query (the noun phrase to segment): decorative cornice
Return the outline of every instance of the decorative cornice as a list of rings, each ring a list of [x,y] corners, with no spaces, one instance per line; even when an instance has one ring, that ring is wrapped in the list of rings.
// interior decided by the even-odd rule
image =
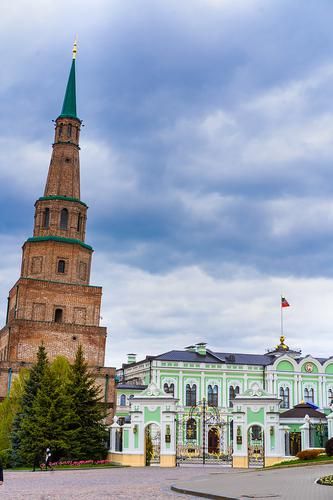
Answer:
[[[40,236],[38,237],[34,237],[28,238],[26,242],[34,242],[55,241],[63,243],[73,244],[77,244],[89,250],[93,251],[93,248],[89,245],[88,245],[77,239],[61,237],[59,236]]]
[[[45,201],[54,200],[67,201],[71,202],[78,203],[88,208],[87,204],[86,204],[82,201],[76,198],[63,196],[59,195],[52,195],[48,196],[41,197],[36,201]]]

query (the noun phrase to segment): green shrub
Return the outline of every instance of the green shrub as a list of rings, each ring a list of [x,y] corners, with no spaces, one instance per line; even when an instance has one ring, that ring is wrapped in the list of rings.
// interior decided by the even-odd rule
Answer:
[[[12,450],[10,449],[2,449],[4,450],[0,450],[0,458],[2,462],[3,467],[6,468],[10,468],[13,466],[12,461]]]
[[[333,438],[330,438],[326,443],[325,448],[326,454],[329,456],[333,456]]]
[[[318,483],[319,484],[331,486],[333,486],[333,477],[331,474],[330,476],[326,476],[322,477],[317,481]]]
[[[321,449],[307,449],[299,452],[298,452],[296,456],[301,460],[310,460],[316,458],[319,454],[323,452],[323,450]]]

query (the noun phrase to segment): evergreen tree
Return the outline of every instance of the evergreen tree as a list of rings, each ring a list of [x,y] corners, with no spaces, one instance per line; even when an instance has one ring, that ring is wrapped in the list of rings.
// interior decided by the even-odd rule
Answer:
[[[71,367],[67,392],[71,402],[71,415],[74,416],[71,423],[70,430],[70,438],[72,447],[71,456],[76,459],[100,459],[105,457],[106,453],[107,430],[104,421],[106,414],[105,404],[103,404],[100,394],[100,389],[96,386],[94,377],[89,373],[87,364],[84,359],[82,347],[80,345],[76,354],[75,362]]]
[[[45,347],[42,343],[39,347],[37,354],[37,361],[33,366],[24,384],[22,397],[20,403],[20,409],[14,418],[12,430],[12,459],[14,464],[17,465],[24,463],[24,458],[20,451],[21,445],[21,430],[23,421],[30,418],[32,411],[32,407],[39,388],[41,387],[45,371],[48,366],[48,361]]]
[[[47,447],[51,447],[53,459],[64,458],[68,456],[70,445],[69,433],[70,423],[72,419],[70,400],[61,383],[60,385],[52,372],[51,367],[47,366],[44,372],[41,384],[34,399],[29,415],[22,419],[19,435],[20,435],[20,454],[26,464],[33,464],[38,456],[39,461],[43,456]]]
[[[0,404],[0,456],[2,459],[5,466],[10,466],[11,464],[12,449],[11,442],[11,435],[13,426],[13,422],[17,413],[21,410],[21,402],[25,381],[29,375],[29,371],[25,369],[22,369],[13,381],[10,392],[10,396],[8,395]]]

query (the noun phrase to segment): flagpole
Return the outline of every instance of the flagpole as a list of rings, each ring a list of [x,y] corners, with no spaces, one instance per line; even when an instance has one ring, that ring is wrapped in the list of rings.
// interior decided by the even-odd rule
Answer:
[[[282,299],[282,294],[280,300],[280,304],[281,314],[280,312],[281,318],[281,336],[283,336],[283,314]]]

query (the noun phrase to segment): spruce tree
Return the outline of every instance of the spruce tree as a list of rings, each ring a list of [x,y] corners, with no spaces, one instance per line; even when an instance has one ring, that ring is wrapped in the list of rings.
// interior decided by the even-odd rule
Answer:
[[[34,399],[29,415],[22,420],[20,430],[20,453],[26,464],[33,464],[36,458],[43,458],[46,448],[51,448],[53,460],[68,457],[70,445],[69,432],[70,423],[72,419],[70,402],[67,394],[54,376],[49,365],[44,372],[41,384]]]
[[[12,459],[14,464],[17,465],[25,463],[25,458],[21,453],[21,438],[22,434],[21,431],[23,421],[30,418],[32,410],[33,403],[38,391],[41,386],[45,371],[48,366],[48,361],[45,347],[42,343],[39,347],[37,354],[37,361],[31,369],[29,375],[25,381],[23,389],[23,392],[20,404],[20,410],[16,415],[13,422],[12,441]]]
[[[100,394],[100,389],[96,386],[95,379],[89,371],[88,366],[84,359],[83,351],[81,345],[78,349],[74,363],[71,367],[67,391],[71,404],[71,415],[74,415],[70,428],[70,439],[72,447],[71,456],[76,459],[100,459],[105,457],[106,453],[107,430],[104,421],[106,414],[105,404],[103,404]]]

